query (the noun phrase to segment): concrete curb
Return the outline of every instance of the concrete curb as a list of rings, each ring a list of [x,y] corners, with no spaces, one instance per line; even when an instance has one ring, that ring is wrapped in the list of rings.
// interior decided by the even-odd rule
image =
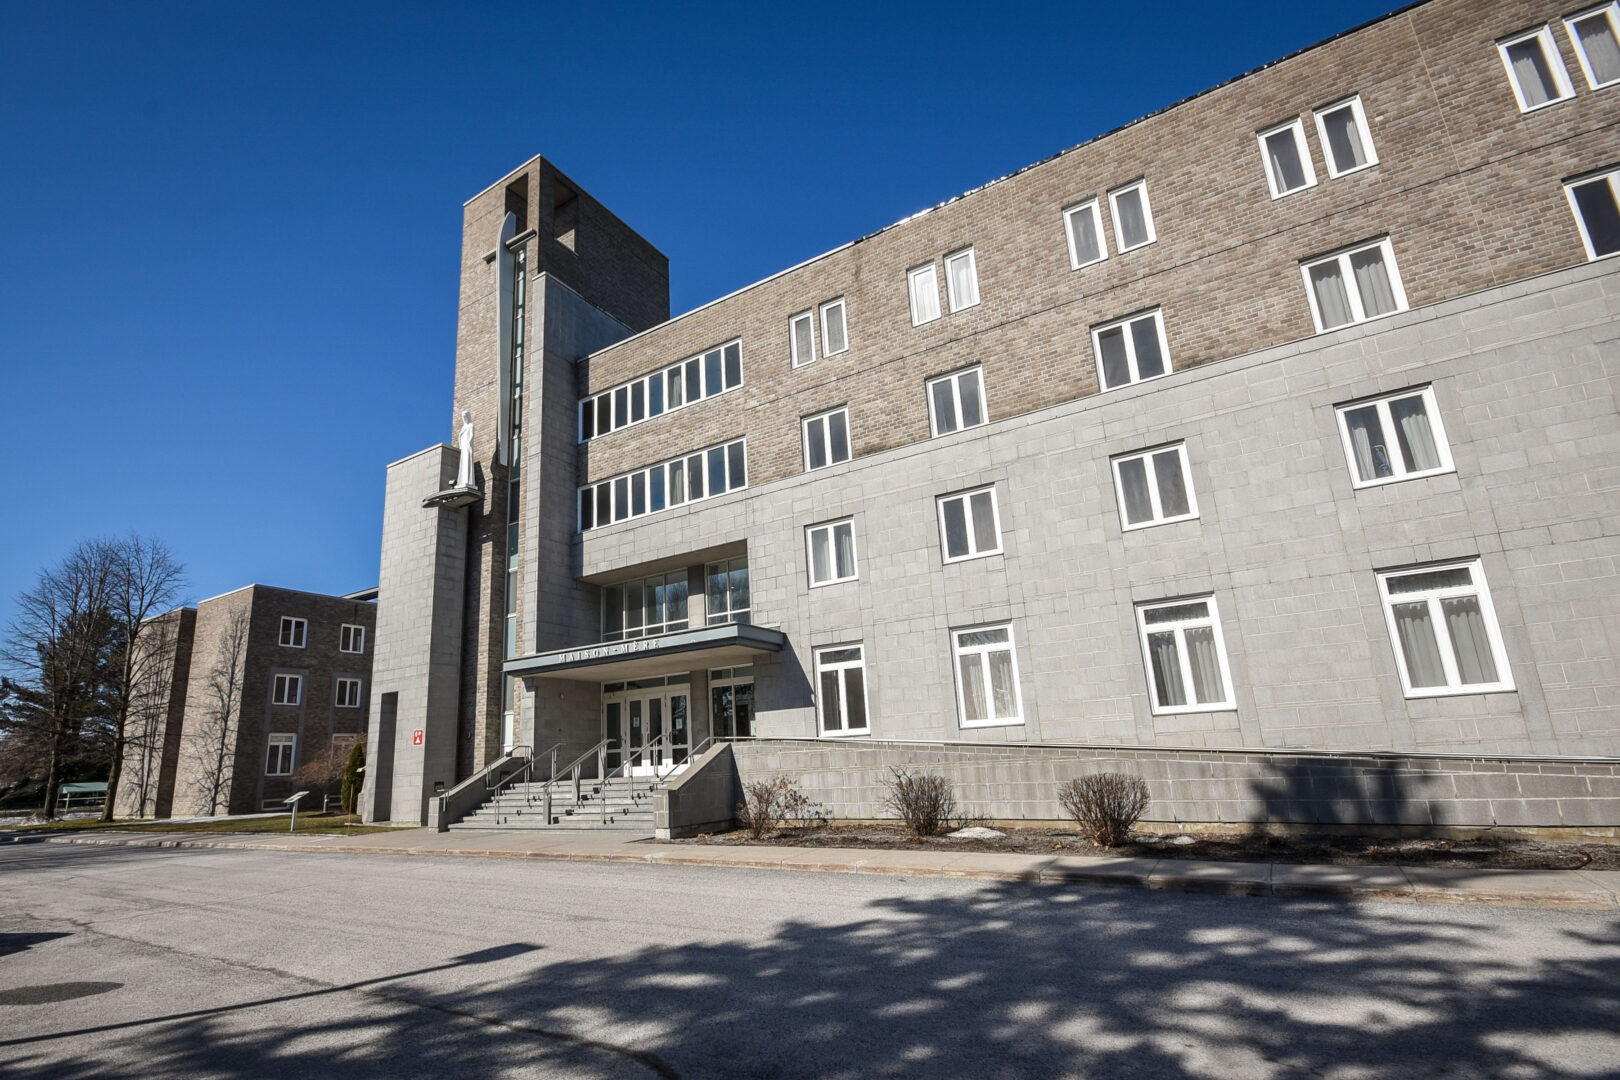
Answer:
[[[41,837],[35,842],[121,847],[498,858],[567,862],[602,862],[870,874],[911,877],[951,877],[1048,885],[1096,885],[1232,895],[1620,911],[1620,872],[1591,871],[1479,870],[1419,867],[1243,863],[1165,859],[1101,858],[980,853],[885,852],[856,849],[737,847],[708,852],[670,844],[635,850],[556,850],[363,844],[335,834],[303,837],[299,843],[266,839],[193,839],[182,837]],[[30,842],[33,837],[13,836],[14,842]],[[617,842],[620,849],[645,841]]]

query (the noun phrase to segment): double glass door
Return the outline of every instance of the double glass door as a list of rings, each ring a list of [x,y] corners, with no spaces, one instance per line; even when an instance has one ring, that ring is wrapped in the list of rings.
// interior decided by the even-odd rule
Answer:
[[[607,742],[606,766],[610,775],[663,775],[686,763],[690,748],[689,687],[639,686],[633,683],[625,691],[607,696],[604,701],[603,737]]]

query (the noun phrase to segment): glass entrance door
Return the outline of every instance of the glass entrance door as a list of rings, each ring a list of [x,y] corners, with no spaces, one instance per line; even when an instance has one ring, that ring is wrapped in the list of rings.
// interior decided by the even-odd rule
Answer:
[[[664,775],[684,765],[690,754],[689,693],[684,678],[679,685],[645,686],[632,684],[604,700],[603,737],[608,742],[607,767],[609,774]]]

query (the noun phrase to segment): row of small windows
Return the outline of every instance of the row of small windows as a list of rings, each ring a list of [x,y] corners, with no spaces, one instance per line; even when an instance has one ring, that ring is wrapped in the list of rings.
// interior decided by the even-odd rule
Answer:
[[[281,647],[297,648],[301,649],[306,647],[308,631],[308,619],[300,617],[284,616],[280,619],[278,631],[278,642]],[[339,651],[346,653],[363,653],[365,645],[365,627],[353,624],[342,624],[340,628],[340,638]]]
[[[740,439],[578,488],[578,529],[584,531],[694,502],[746,487],[747,477],[745,440]]]
[[[279,673],[272,676],[272,705],[298,706],[303,702],[304,677],[298,674]],[[341,677],[335,680],[334,705],[340,708],[359,708],[361,704],[361,693],[362,679],[355,677]]]
[[[1575,90],[1554,35],[1552,23],[1513,34],[1496,42],[1521,112],[1527,113],[1574,97]],[[1562,22],[1588,85],[1593,91],[1620,83],[1620,5],[1610,2],[1565,18]]]
[[[1322,148],[1329,178],[1338,178],[1378,164],[1361,99],[1358,95],[1313,111],[1314,123]],[[1316,186],[1317,177],[1308,146],[1302,119],[1296,116],[1288,121],[1257,133],[1271,197],[1277,199]]]
[[[740,387],[743,381],[741,341],[737,339],[667,368],[584,399],[579,402],[579,441],[583,442]]]
[[[1510,691],[1513,687],[1500,629],[1479,559],[1377,573],[1378,589],[1404,693],[1409,698]],[[1135,621],[1153,713],[1162,715],[1235,710],[1234,688],[1215,595],[1207,594],[1135,605]],[[951,651],[959,720],[962,728],[1023,724],[1020,684],[1012,623],[951,630]],[[864,642],[843,642],[814,649],[820,734],[830,737],[871,734]]]

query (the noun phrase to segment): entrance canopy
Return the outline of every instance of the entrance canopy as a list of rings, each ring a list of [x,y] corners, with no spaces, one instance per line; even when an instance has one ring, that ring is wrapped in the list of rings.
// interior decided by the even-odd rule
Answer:
[[[729,623],[622,641],[601,643],[519,657],[503,663],[505,675],[570,679],[578,681],[602,682],[651,677],[708,668],[750,665],[760,653],[778,652],[786,646],[786,635],[780,631],[742,623]]]

